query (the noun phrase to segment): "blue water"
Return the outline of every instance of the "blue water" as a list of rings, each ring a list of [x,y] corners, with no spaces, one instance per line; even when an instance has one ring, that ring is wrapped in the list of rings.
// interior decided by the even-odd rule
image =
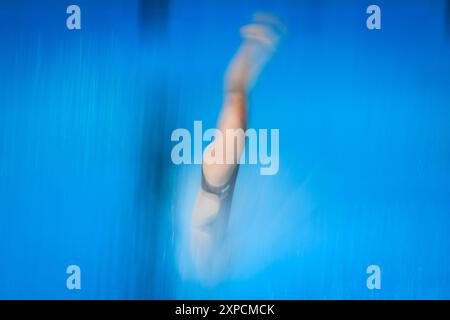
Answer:
[[[147,25],[142,23],[142,8],[137,1],[76,1],[82,11],[82,30],[68,31],[65,24],[67,3],[44,0],[3,2],[0,11],[0,298],[54,299],[249,298],[302,299],[450,299],[450,43],[447,1],[376,1],[382,11],[382,30],[370,31],[366,28],[366,1],[243,1],[171,0],[168,13],[151,15]],[[274,176],[260,176],[258,166],[241,166],[228,231],[233,256],[229,272],[215,284],[204,284],[193,276],[186,250],[187,221],[200,180],[199,166],[174,166],[170,161],[170,132],[179,127],[191,129],[195,120],[202,120],[205,127],[214,127],[221,104],[223,72],[240,42],[238,28],[249,21],[254,11],[269,11],[279,16],[289,28],[285,38],[256,85],[250,99],[250,128],[280,128],[280,172]],[[82,290],[66,289],[66,266],[78,264],[82,271]],[[372,264],[381,266],[382,290],[368,290],[366,268]],[[155,17],[164,21],[152,24]]]

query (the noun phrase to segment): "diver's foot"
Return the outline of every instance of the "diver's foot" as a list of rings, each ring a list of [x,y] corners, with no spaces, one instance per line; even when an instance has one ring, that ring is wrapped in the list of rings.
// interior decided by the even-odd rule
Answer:
[[[252,40],[257,42],[261,44],[266,48],[272,51],[275,50],[278,44],[281,37],[284,33],[286,28],[284,26],[278,19],[273,16],[267,14],[257,13],[254,17],[254,22],[241,28],[241,34],[244,39],[248,40]]]

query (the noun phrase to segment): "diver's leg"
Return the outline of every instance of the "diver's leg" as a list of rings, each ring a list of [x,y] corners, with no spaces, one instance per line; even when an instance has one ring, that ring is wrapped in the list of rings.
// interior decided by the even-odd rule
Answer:
[[[247,97],[250,90],[261,70],[272,54],[278,41],[279,34],[268,25],[259,22],[242,28],[243,42],[230,64],[226,72],[224,102],[218,122],[218,128],[222,134],[223,141],[215,140],[205,149],[205,156],[220,149],[221,159],[215,158],[218,162],[212,163],[204,161],[202,165],[202,186],[198,192],[193,211],[191,227],[191,253],[196,264],[203,271],[210,270],[213,263],[225,231],[234,187],[239,159],[245,146],[245,135],[232,136],[233,141],[227,141],[227,131],[245,130],[247,125]]]

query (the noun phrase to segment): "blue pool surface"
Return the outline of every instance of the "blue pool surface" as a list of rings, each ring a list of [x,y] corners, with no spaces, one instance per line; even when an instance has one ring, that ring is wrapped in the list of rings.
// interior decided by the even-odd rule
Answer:
[[[0,299],[195,299],[200,298],[251,299],[450,299],[450,21],[446,1],[377,1],[382,13],[382,29],[370,31],[366,27],[368,1],[243,1],[171,0],[166,10],[149,15],[143,24],[142,11],[150,9],[136,1],[76,0],[82,12],[82,30],[66,30],[66,2],[20,0],[2,4],[0,11]],[[194,277],[186,246],[189,215],[200,180],[200,166],[175,166],[170,162],[171,132],[177,128],[192,128],[194,120],[202,120],[205,127],[214,127],[222,101],[223,73],[240,42],[239,27],[250,21],[255,11],[272,12],[285,22],[288,32],[250,95],[250,127],[280,129],[280,170],[276,176],[260,176],[258,166],[240,167],[228,232],[232,259],[228,273],[215,283],[204,284]],[[366,289],[366,267],[373,264],[381,266],[382,290]],[[81,267],[82,290],[66,289],[66,266],[74,264]]]

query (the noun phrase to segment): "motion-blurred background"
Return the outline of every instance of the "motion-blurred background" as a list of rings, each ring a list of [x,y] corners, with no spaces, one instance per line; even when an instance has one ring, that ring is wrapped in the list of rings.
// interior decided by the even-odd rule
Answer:
[[[3,1],[0,6],[0,299],[114,299],[189,298],[361,299],[450,298],[450,7],[447,1],[406,1],[244,0],[151,0],[27,1]],[[229,229],[232,257],[229,273],[215,284],[204,285],[192,276],[186,245],[187,222],[200,179],[199,166],[175,166],[170,162],[171,131],[181,127],[192,129],[194,120],[202,120],[205,127],[214,127],[222,101],[223,73],[240,42],[239,29],[258,11],[271,12],[281,18],[289,29],[276,55],[264,71],[250,98],[250,128],[280,128],[280,170],[277,176],[260,176],[257,166],[241,166]],[[382,267],[382,290],[366,289],[366,267],[374,263]],[[366,28],[366,7],[376,3],[382,11],[382,29],[371,31]],[[74,264],[80,266],[82,290],[66,289],[66,266]],[[81,30],[66,29],[66,7],[76,3],[81,9]]]

